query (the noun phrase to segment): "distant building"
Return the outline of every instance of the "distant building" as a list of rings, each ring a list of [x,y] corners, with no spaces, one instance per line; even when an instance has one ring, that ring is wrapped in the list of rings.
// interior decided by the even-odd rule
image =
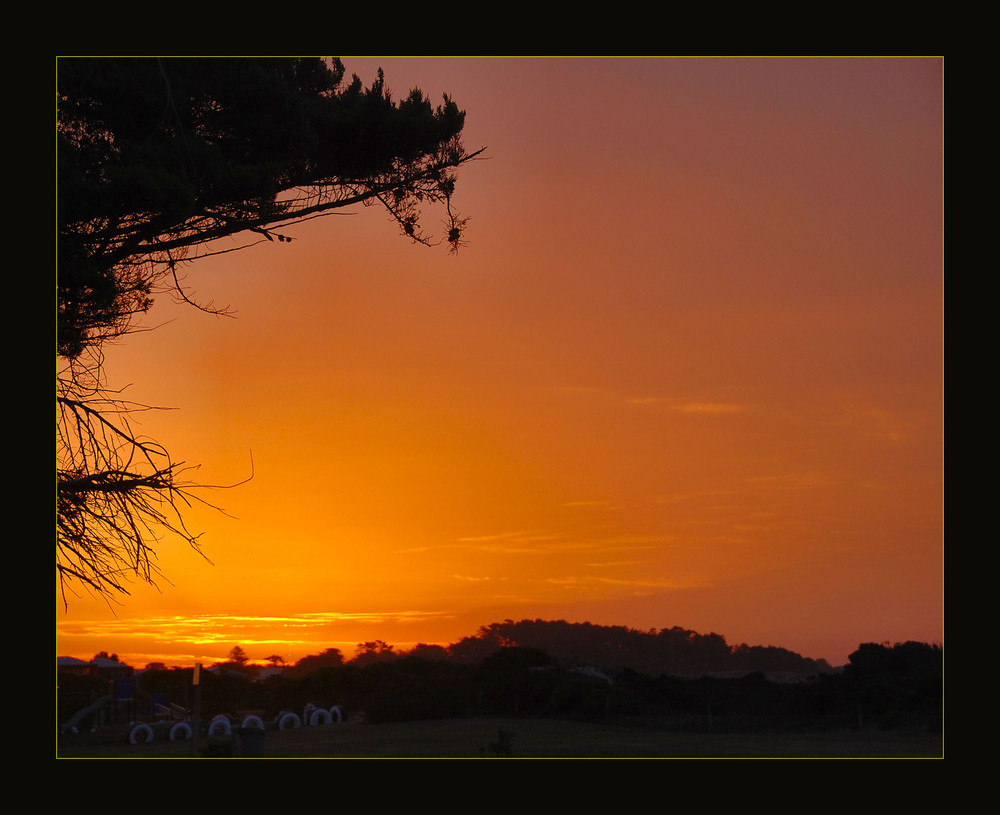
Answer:
[[[130,666],[108,657],[97,657],[88,662],[69,656],[57,656],[57,672],[67,673],[84,676],[91,676],[110,680],[130,678],[134,676],[134,669]]]
[[[265,680],[274,676],[285,676],[285,666],[262,666],[257,668],[256,679],[259,681]]]
[[[205,670],[217,676],[224,677],[236,677],[250,681],[254,674],[252,665],[242,669],[233,668],[227,663],[220,663],[208,667]]]
[[[57,668],[58,672],[84,676],[91,674],[91,663],[69,656],[59,656],[57,659]]]

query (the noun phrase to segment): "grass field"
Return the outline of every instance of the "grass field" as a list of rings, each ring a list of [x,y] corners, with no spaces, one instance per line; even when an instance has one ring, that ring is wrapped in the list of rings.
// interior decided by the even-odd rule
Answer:
[[[263,739],[263,758],[478,758],[491,755],[488,745],[497,741],[499,730],[511,734],[512,758],[943,758],[943,736],[925,731],[846,731],[806,733],[709,733],[679,732],[645,723],[586,723],[545,719],[464,719],[388,724],[353,722],[282,731],[268,730]],[[88,744],[59,740],[57,758],[192,758],[192,741],[157,741],[133,746],[122,739],[122,743]]]

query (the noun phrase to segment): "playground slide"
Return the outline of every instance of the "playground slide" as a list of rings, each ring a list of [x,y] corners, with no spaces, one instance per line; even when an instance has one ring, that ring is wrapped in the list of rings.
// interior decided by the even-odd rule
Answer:
[[[99,699],[76,713],[66,722],[60,728],[61,732],[68,732],[73,730],[90,715],[94,714],[106,705],[113,701],[114,697],[109,694]]]

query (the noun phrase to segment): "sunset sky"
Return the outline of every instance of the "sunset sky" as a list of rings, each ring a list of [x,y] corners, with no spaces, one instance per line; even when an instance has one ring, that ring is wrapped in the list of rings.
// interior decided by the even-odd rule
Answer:
[[[839,666],[861,642],[943,641],[942,398],[942,59],[343,58],[368,85],[380,64],[396,99],[418,86],[437,104],[446,92],[467,112],[464,145],[487,153],[460,171],[456,203],[471,220],[461,253],[414,245],[377,208],[359,208],[286,230],[293,243],[270,243],[186,266],[188,287],[199,300],[233,308],[237,319],[212,317],[161,297],[146,318],[149,330],[107,350],[107,379],[136,402],[172,409],[142,414],[139,430],[165,444],[176,459],[201,466],[191,479],[236,487],[204,494],[227,514],[195,507],[186,518],[212,564],[178,541],[159,547],[160,590],[140,584],[116,607],[84,594],[57,606],[57,652],[87,659],[103,649],[136,666],[220,661],[238,643],[253,661],[278,653],[290,662],[335,646],[351,657],[358,642],[380,638],[403,650],[418,642],[449,644],[491,622],[535,618],[722,634],[730,644],[775,645]],[[429,209],[425,226],[439,230],[442,213]]]

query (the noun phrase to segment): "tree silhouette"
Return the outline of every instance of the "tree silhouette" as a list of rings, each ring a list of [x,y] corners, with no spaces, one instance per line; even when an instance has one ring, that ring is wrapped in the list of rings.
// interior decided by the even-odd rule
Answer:
[[[289,672],[289,676],[301,677],[319,669],[341,667],[344,663],[344,658],[342,652],[334,647],[329,647],[319,654],[306,656],[297,661]]]
[[[356,647],[355,656],[352,662],[356,665],[368,665],[377,662],[383,662],[395,659],[398,655],[395,651],[393,646],[381,640],[361,642]]]
[[[174,461],[165,448],[134,433],[128,418],[145,406],[127,402],[107,386],[103,368],[103,344],[136,331],[137,321],[163,292],[212,313],[226,310],[195,302],[184,286],[180,268],[190,261],[268,241],[288,242],[287,227],[355,205],[381,205],[409,239],[430,246],[436,241],[419,226],[423,208],[438,205],[445,213],[445,239],[454,252],[462,245],[465,220],[452,207],[457,169],[483,152],[466,153],[460,138],[465,115],[448,97],[435,109],[418,89],[397,103],[386,88],[382,71],[369,89],[355,76],[348,82],[341,61],[315,59],[61,58],[57,67],[58,222],[57,329],[57,568],[64,604],[76,585],[110,598],[127,593],[132,577],[156,583],[155,547],[164,535],[177,535],[199,551],[198,538],[184,526],[183,511],[198,499],[183,463]]]
[[[248,658],[242,646],[236,645],[229,651],[229,661],[242,668],[248,663]]]

